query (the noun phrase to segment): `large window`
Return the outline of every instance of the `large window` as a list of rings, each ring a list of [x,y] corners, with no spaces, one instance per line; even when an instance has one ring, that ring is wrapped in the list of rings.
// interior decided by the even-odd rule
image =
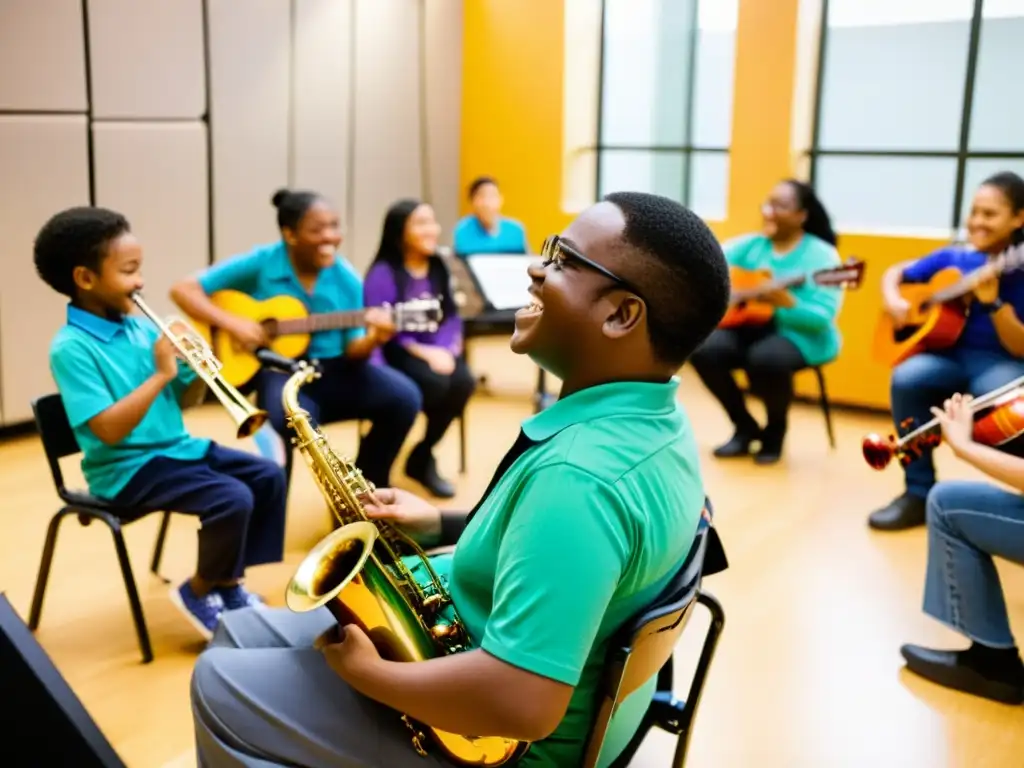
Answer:
[[[1024,0],[823,0],[817,103],[811,166],[812,180],[843,231],[884,231],[946,235],[959,230],[967,214],[974,190],[986,176],[1003,169],[1024,174],[1024,105],[1020,75],[1024,68]]]
[[[603,0],[601,27],[596,184],[597,197],[619,189],[659,193],[685,203],[707,219],[725,218],[728,185],[735,41],[738,0]]]

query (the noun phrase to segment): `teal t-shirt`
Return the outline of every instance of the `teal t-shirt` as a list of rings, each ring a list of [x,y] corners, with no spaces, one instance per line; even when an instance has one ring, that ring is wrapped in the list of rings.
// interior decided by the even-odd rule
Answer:
[[[519,766],[578,766],[591,728],[609,639],[621,626],[655,599],[682,565],[694,541],[705,498],[696,443],[688,417],[677,400],[678,378],[666,383],[622,382],[592,387],[562,399],[524,423],[523,430],[530,439],[538,442],[513,463],[470,521],[453,554],[432,560],[439,573],[448,574],[453,602],[475,646],[517,667],[576,687],[564,720],[549,738],[534,744]],[[614,717],[602,751],[601,766],[610,763],[632,738],[651,700],[657,682],[654,677],[625,701]]]
[[[363,282],[353,267],[339,256],[332,265],[320,272],[311,292],[307,292],[296,276],[283,241],[259,246],[248,253],[228,258],[205,269],[198,276],[199,284],[208,295],[223,290],[235,290],[261,301],[282,295],[288,295],[301,300],[311,314],[363,309]],[[350,342],[365,335],[365,329],[361,327],[352,329],[319,331],[312,334],[309,348],[306,353],[309,358],[327,359],[341,356]]]
[[[776,331],[796,346],[809,366],[821,365],[836,359],[841,347],[841,337],[836,321],[843,299],[843,290],[835,287],[819,286],[808,280],[802,285],[789,289],[796,300],[796,306],[789,308],[775,308]],[[806,234],[795,248],[785,255],[776,255],[771,240],[761,234],[740,237],[724,243],[723,250],[729,265],[748,270],[769,269],[777,278],[839,266],[841,260],[834,246],[812,235]]]
[[[499,219],[496,231],[492,232],[487,230],[475,215],[468,215],[458,221],[453,233],[453,246],[455,253],[464,256],[489,253],[496,254],[524,254],[529,252],[524,226],[518,221],[503,217]]]
[[[127,317],[118,323],[68,305],[67,324],[57,332],[50,349],[50,368],[72,427],[83,453],[82,469],[91,494],[112,500],[146,462],[157,456],[196,461],[206,455],[210,440],[192,437],[185,429],[179,399],[197,376],[185,363],[179,363],[179,376],[159,394],[139,424],[117,445],[106,445],[87,426],[91,419],[131,393],[156,372],[153,347],[161,332],[146,318]]]

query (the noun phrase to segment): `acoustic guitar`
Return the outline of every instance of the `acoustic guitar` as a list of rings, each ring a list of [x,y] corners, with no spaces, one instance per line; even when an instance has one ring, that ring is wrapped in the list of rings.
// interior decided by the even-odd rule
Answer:
[[[226,290],[216,292],[209,297],[215,306],[234,315],[258,322],[263,326],[270,341],[269,350],[288,358],[300,358],[307,351],[313,333],[326,331],[350,329],[365,326],[365,309],[311,314],[301,300],[289,295],[281,295],[260,301],[238,291]],[[241,387],[250,382],[262,367],[254,352],[241,346],[226,332],[190,318],[199,334],[205,339],[222,365],[221,374],[232,386]],[[416,332],[437,330],[442,318],[440,301],[435,298],[424,298],[380,307],[389,312],[398,331]]]
[[[954,266],[941,270],[925,283],[907,283],[900,286],[899,293],[911,305],[903,327],[897,328],[891,316],[884,310],[876,325],[873,346],[873,355],[878,362],[892,367],[921,352],[949,348],[956,343],[963,331],[970,311],[971,293],[980,283],[1020,268],[1024,262],[1024,246],[1015,246],[984,265],[966,274]]]
[[[719,328],[731,328],[746,326],[764,325],[772,319],[776,307],[763,299],[769,294],[801,285],[809,280],[817,285],[853,289],[861,285],[866,264],[861,260],[851,257],[840,266],[775,278],[769,270],[750,270],[734,267],[729,270],[732,288],[728,309],[720,324]]]

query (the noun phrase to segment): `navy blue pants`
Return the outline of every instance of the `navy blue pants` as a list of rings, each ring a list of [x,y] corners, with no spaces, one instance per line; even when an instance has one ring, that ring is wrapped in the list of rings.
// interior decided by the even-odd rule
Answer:
[[[301,389],[299,399],[300,406],[309,412],[315,425],[358,419],[371,421],[372,427],[363,439],[355,462],[367,479],[378,487],[390,487],[390,470],[422,406],[422,397],[417,385],[401,372],[368,362],[339,357],[320,361],[322,376]],[[289,441],[293,434],[287,427],[282,402],[282,389],[289,376],[280,372],[265,370],[260,373],[257,387],[260,406],[268,412],[270,422],[283,439]]]
[[[286,494],[284,473],[276,463],[258,456],[212,443],[204,458],[191,461],[157,457],[146,463],[132,478],[114,500],[116,504],[143,509],[159,509],[198,516],[199,520],[197,577],[210,582],[225,582],[241,578],[246,567],[282,561],[284,550]]]

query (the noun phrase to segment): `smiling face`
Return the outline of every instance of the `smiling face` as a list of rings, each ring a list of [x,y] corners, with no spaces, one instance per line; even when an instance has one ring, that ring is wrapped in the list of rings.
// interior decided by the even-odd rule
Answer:
[[[984,253],[997,254],[1007,246],[1014,231],[1024,226],[1024,210],[1015,211],[1011,201],[1000,188],[990,185],[982,185],[975,194],[967,224],[968,236],[973,247]]]
[[[84,266],[75,267],[73,277],[79,292],[79,301],[88,308],[105,313],[129,314],[136,308],[130,294],[142,290],[144,286],[141,268],[142,264],[142,248],[133,234],[127,232],[108,242],[96,272]]]
[[[545,266],[530,266],[532,304],[516,313],[515,328],[510,344],[515,353],[528,355],[539,365],[565,381],[589,361],[600,360],[608,339],[618,334],[614,318],[627,301],[627,322],[634,323],[641,303],[612,278],[566,253]],[[621,211],[612,203],[602,202],[584,211],[561,235],[570,247],[598,265],[618,275],[622,266],[624,243],[622,236],[625,220]],[[643,330],[631,325],[629,330]]]
[[[762,207],[762,231],[765,236],[774,240],[784,240],[791,237],[801,230],[806,219],[806,211],[801,210],[800,202],[794,187],[790,184],[784,182],[779,184],[774,188]]]
[[[479,186],[471,198],[471,203],[474,213],[480,221],[488,227],[492,227],[498,220],[503,206],[503,199],[499,189],[494,183],[487,182]]]
[[[342,239],[339,216],[326,201],[318,200],[307,209],[295,229],[285,228],[282,233],[297,268],[307,271],[318,271],[327,267],[334,263],[337,251],[341,244]]]
[[[436,253],[442,229],[436,218],[433,208],[426,204],[421,204],[415,208],[406,221],[403,236],[403,251],[421,256],[430,256]]]

